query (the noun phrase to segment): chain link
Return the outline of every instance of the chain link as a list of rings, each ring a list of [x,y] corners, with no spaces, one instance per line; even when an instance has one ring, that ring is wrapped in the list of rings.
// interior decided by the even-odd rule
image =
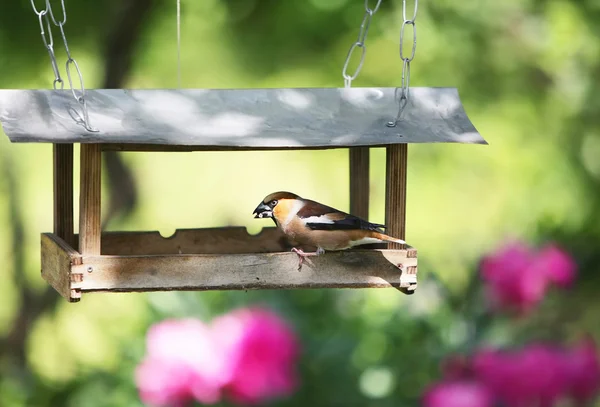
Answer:
[[[71,55],[64,30],[64,26],[67,21],[67,15],[64,0],[61,1],[62,20],[57,21],[54,15],[50,0],[45,0],[45,8],[38,10],[35,4],[35,0],[31,0],[31,4],[34,12],[38,17],[43,42],[49,54],[52,68],[55,78],[53,82],[53,86],[56,91],[59,84],[61,90],[64,89],[64,82],[61,77],[55,55],[53,37],[51,29],[51,23],[58,27],[62,37],[67,57],[66,67],[67,77],[72,94],[76,101],[80,104],[82,112],[82,116],[77,113],[79,122],[90,132],[98,132],[98,130],[92,127],[90,123],[88,110],[85,95],[85,90],[83,76],[79,67],[76,61]],[[73,86],[73,79],[71,73],[71,66],[74,66],[79,80],[79,94]]]
[[[378,10],[381,4],[382,0],[377,0],[375,7],[371,9],[369,0],[365,0],[365,13],[359,29],[359,33],[356,41],[351,46],[348,52],[343,68],[342,75],[344,79],[345,87],[347,88],[351,87],[352,81],[357,78],[364,64],[366,53],[366,42],[371,22],[373,16]],[[357,48],[360,48],[360,61],[353,74],[349,75],[347,71],[351,59],[354,52]]]
[[[45,7],[44,9],[38,10],[35,4],[34,0],[31,0],[31,4],[34,12],[38,17],[42,40],[49,54],[51,65],[55,77],[53,84],[54,89],[57,89],[57,85],[60,84],[60,88],[64,89],[64,83],[60,75],[60,72],[57,63],[54,51],[54,45],[50,22],[48,15],[48,4],[44,3]]]
[[[411,63],[415,56],[417,42],[416,21],[418,6],[418,0],[414,0],[414,9],[411,18],[407,18],[407,0],[403,0],[402,8],[403,20],[400,32],[400,40],[399,51],[400,57],[403,62],[402,71],[401,87],[396,89],[395,95],[396,101],[398,99],[399,109],[395,119],[387,123],[387,127],[395,127],[400,119],[409,99],[409,94]],[[405,53],[405,46],[404,42],[405,36],[405,32],[407,26],[412,26],[412,32],[413,36],[412,47],[410,54]]]

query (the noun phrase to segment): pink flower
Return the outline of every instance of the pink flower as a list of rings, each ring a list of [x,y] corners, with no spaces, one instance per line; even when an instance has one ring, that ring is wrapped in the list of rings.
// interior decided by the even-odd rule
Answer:
[[[571,284],[575,276],[575,263],[569,256],[555,245],[550,245],[537,253],[521,242],[512,242],[501,248],[496,252],[484,258],[481,264],[481,274],[493,306],[499,308],[512,308],[524,313],[533,309],[542,299],[551,283],[565,288]]]
[[[564,356],[563,350],[539,344],[533,344],[524,349],[519,353],[512,355],[513,362],[516,362],[516,368],[515,381],[520,381],[522,384],[521,388],[522,392],[519,399],[524,400],[525,405],[534,405],[542,407],[552,407],[564,395],[567,383],[563,368]]]
[[[298,386],[295,370],[299,347],[293,332],[281,318],[267,310],[257,308],[238,310],[218,318],[209,326],[197,320],[191,319],[165,321],[152,327],[147,336],[147,355],[136,371],[136,382],[143,402],[154,406],[184,406],[193,399],[205,404],[219,403],[223,394],[239,404],[256,404],[289,394]]]
[[[231,375],[230,379],[225,388],[226,393],[235,402],[248,405],[261,403],[272,399],[290,394],[297,387],[297,378],[294,370],[299,351],[299,345],[291,329],[283,320],[273,313],[265,309],[255,308],[238,310],[214,320],[212,326],[214,333],[220,340],[225,349],[226,364]]]
[[[571,349],[537,343],[531,344],[515,351],[506,351],[487,349],[477,352],[470,361],[460,357],[451,357],[442,364],[447,383],[478,383],[486,389],[493,400],[507,407],[553,407],[561,400],[572,399],[580,406],[593,400],[600,390],[600,362],[597,348],[591,339],[587,339]],[[440,391],[440,393],[447,397],[447,393]]]
[[[145,359],[137,368],[135,378],[142,401],[147,404],[158,406],[182,406],[191,400],[195,399],[205,404],[217,403],[220,399],[221,387],[229,378],[225,367],[221,349],[208,327],[200,321],[192,319],[168,320],[154,325],[149,331],[147,337],[147,354]]]
[[[530,309],[541,300],[546,289],[547,278],[536,269],[530,272],[534,259],[534,254],[523,244],[514,242],[507,245],[491,255],[484,258],[481,265],[481,273],[483,278],[487,283],[487,288],[493,305],[500,308],[513,307],[525,311]]]
[[[583,341],[570,351],[567,355],[565,362],[565,368],[568,379],[568,393],[572,396],[574,400],[583,405],[593,399],[600,389],[600,363],[597,350],[594,343],[590,338]]]
[[[569,287],[574,282],[576,270],[576,265],[573,259],[565,252],[554,244],[551,244],[542,249],[538,256],[536,267],[540,267],[545,271],[552,282],[562,287]]]
[[[490,391],[495,397],[507,400],[512,400],[516,398],[515,394],[520,394],[521,390],[513,386],[513,382],[516,382],[513,377],[516,372],[515,366],[501,352],[494,350],[484,350],[473,357],[473,370],[475,375]],[[514,404],[507,404],[510,406]]]
[[[474,356],[473,367],[476,376],[492,393],[496,399],[501,401],[510,407],[530,406],[551,407],[565,394],[567,382],[563,367],[564,363],[564,352],[559,349],[540,344],[533,344],[517,352],[504,352],[489,350],[483,351]]]
[[[493,399],[488,390],[482,384],[472,381],[449,381],[436,384],[427,391],[423,399],[423,407],[491,407]]]

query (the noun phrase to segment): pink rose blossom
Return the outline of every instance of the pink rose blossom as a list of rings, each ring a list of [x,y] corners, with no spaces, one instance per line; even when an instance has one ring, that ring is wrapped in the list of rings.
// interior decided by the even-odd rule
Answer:
[[[563,368],[564,354],[561,349],[539,344],[532,344],[515,355],[511,355],[511,359],[517,364],[515,379],[522,381],[522,393],[520,398],[526,402],[526,405],[535,405],[541,407],[550,407],[554,406],[556,402],[562,398],[566,389],[566,379]]]
[[[265,402],[272,399],[290,394],[297,386],[297,378],[294,370],[299,351],[299,345],[292,331],[281,318],[267,310],[258,308],[237,310],[214,320],[212,326],[215,334],[220,340],[225,349],[226,363],[231,375],[230,380],[226,386],[225,391],[232,400],[240,404],[252,405]]]
[[[557,401],[564,397],[568,383],[564,367],[565,355],[564,350],[540,344],[533,344],[518,351],[506,352],[486,350],[479,353],[474,357],[473,366],[475,376],[484,383],[496,398],[510,407],[530,406],[549,407],[554,406]]]
[[[487,284],[487,288],[493,305],[500,308],[513,307],[526,311],[530,309],[541,300],[546,289],[547,278],[536,270],[529,272],[534,261],[534,255],[528,247],[520,243],[514,242],[507,245],[491,255],[483,259],[481,266],[482,277]]]
[[[568,392],[574,400],[583,405],[593,399],[597,394],[600,388],[600,363],[596,346],[590,338],[581,342],[568,353],[565,362],[565,368],[568,379]]]
[[[425,394],[423,401],[423,407],[493,407],[491,395],[487,389],[479,383],[472,381],[448,381],[438,383],[431,387]]]
[[[517,366],[502,353],[494,350],[484,350],[477,354],[473,360],[473,368],[474,374],[490,391],[497,399],[505,400],[508,406],[514,406],[518,404],[514,403],[521,397],[522,390],[520,387],[521,383],[514,376],[519,373]]]
[[[590,338],[569,349],[537,343],[528,345],[519,350],[508,351],[485,349],[478,352],[469,360],[462,356],[451,356],[442,363],[442,370],[446,381],[443,383],[478,383],[486,389],[493,400],[507,407],[552,407],[564,400],[572,400],[579,405],[585,405],[594,399],[600,390],[600,361],[597,348]],[[449,397],[447,392],[439,390],[445,397]]]
[[[497,308],[512,308],[524,313],[532,310],[543,298],[551,283],[566,288],[574,281],[576,264],[566,253],[554,245],[549,245],[537,253],[521,242],[512,242],[501,248],[496,252],[484,258],[481,263],[481,275],[486,284],[486,288],[493,306]]]
[[[255,308],[238,310],[215,319],[210,327],[195,319],[169,320],[156,324],[149,331],[147,337],[147,355],[136,371],[136,382],[143,402],[155,406],[184,406],[194,399],[203,404],[213,404],[219,402],[223,393],[239,404],[256,404],[289,394],[297,387],[297,378],[294,370],[297,360],[299,347],[294,334],[281,318],[267,310]]]
[[[150,328],[147,337],[147,354],[145,359],[137,368],[135,377],[142,401],[150,405],[161,406],[183,406],[190,400],[195,399],[205,404],[212,404],[220,401],[220,388],[228,378],[218,344],[208,327],[200,321],[192,319],[168,320],[157,324]]]
[[[536,264],[536,267],[541,267],[547,274],[550,280],[557,285],[563,287],[570,287],[575,279],[576,265],[573,259],[565,252],[554,244],[552,244],[543,248],[539,254]]]

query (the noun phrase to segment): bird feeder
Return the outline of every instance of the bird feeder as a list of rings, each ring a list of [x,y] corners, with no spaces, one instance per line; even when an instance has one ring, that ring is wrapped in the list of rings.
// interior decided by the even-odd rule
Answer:
[[[83,293],[98,291],[122,292],[168,290],[194,290],[395,287],[411,293],[416,287],[417,253],[415,248],[391,244],[365,249],[325,253],[298,271],[296,255],[276,228],[266,228],[258,235],[249,235],[243,227],[177,230],[173,236],[164,239],[158,232],[101,232],[101,155],[103,151],[204,151],[350,149],[350,213],[367,219],[369,196],[369,147],[386,147],[385,221],[389,235],[405,239],[408,143],[485,143],[465,114],[455,88],[412,88],[403,120],[393,127],[385,125],[396,113],[395,88],[323,88],[318,89],[184,90],[91,90],[86,93],[90,120],[99,130],[90,133],[68,113],[78,105],[68,90],[0,90],[0,121],[7,136],[15,143],[48,143],[54,146],[54,231],[41,234],[42,277],[69,301],[78,301]],[[73,145],[80,145],[79,234],[73,231]]]
[[[212,151],[350,149],[350,214],[368,219],[369,187],[369,147],[386,147],[386,169],[385,224],[389,235],[405,240],[407,177],[407,146],[411,143],[486,143],[468,119],[455,88],[409,88],[411,62],[415,56],[417,0],[410,18],[405,0],[402,9],[404,19],[400,36],[400,56],[403,62],[401,88],[352,88],[351,83],[358,75],[365,58],[366,40],[372,18],[382,2],[378,0],[373,8],[365,1],[365,11],[357,39],[350,47],[343,70],[345,88],[318,88],[225,90],[221,89],[135,90],[112,89],[84,90],[82,72],[70,53],[64,29],[67,19],[65,4],[61,3],[61,13],[53,12],[49,0],[41,10],[32,2],[55,77],[53,90],[0,90],[0,124],[12,143],[48,143],[53,145],[54,231],[41,234],[41,276],[69,301],[78,301],[83,293],[99,291],[118,292],[178,290],[218,290],[395,287],[406,293],[414,293],[417,281],[417,253],[416,248],[390,243],[321,255],[298,271],[298,258],[277,228],[266,228],[253,237],[242,227],[177,230],[173,236],[164,239],[158,232],[101,232],[101,155],[103,151]],[[59,27],[67,55],[66,69],[70,89],[64,89],[54,52],[51,25]],[[74,234],[73,187],[73,145],[80,145],[79,234]],[[413,30],[412,52],[404,54],[403,45],[406,30]],[[360,62],[352,75],[347,72],[354,51],[360,52]],[[79,78],[81,91],[76,91],[73,85],[74,70]]]

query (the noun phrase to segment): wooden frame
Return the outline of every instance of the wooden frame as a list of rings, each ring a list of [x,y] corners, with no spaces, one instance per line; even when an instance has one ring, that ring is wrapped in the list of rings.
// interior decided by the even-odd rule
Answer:
[[[53,144],[53,173],[54,215],[54,234],[63,239],[67,244],[74,245],[73,206],[73,144]]]
[[[70,143],[54,146],[54,233],[45,233],[41,235],[42,257],[42,276],[64,297],[72,302],[79,301],[82,293],[99,291],[118,292],[170,290],[237,290],[262,289],[339,288],[395,288],[409,295],[416,289],[417,251],[413,248],[398,247],[385,249],[386,245],[370,245],[375,249],[332,252],[312,259],[298,272],[296,254],[290,252],[291,247],[277,228],[266,228],[258,235],[252,236],[242,227],[177,230],[173,236],[164,239],[158,232],[100,232],[101,198],[101,158],[102,146],[98,144],[82,144],[80,155],[80,226],[78,235],[73,234],[73,147]],[[406,199],[406,148],[392,146],[387,149],[386,219],[389,229],[404,238],[404,222]],[[368,218],[369,198],[369,148],[350,148],[350,191],[351,213]]]
[[[178,231],[172,238],[162,238],[158,232],[115,232],[102,234],[102,246],[105,252],[100,255],[88,255],[80,253],[55,234],[41,234],[42,256],[42,276],[64,297],[72,302],[79,301],[82,293],[99,291],[116,292],[183,290],[238,290],[261,289],[346,288],[397,288],[404,292],[412,292],[416,287],[416,249],[392,250],[354,250],[328,253],[313,259],[298,272],[296,254],[286,251],[283,238],[275,228],[266,229],[257,236],[248,235],[244,228],[216,228]],[[190,249],[184,254],[183,249]]]
[[[84,255],[100,255],[101,251],[101,150],[99,144],[83,144],[80,149],[80,198],[79,235],[79,246],[80,252]]]

